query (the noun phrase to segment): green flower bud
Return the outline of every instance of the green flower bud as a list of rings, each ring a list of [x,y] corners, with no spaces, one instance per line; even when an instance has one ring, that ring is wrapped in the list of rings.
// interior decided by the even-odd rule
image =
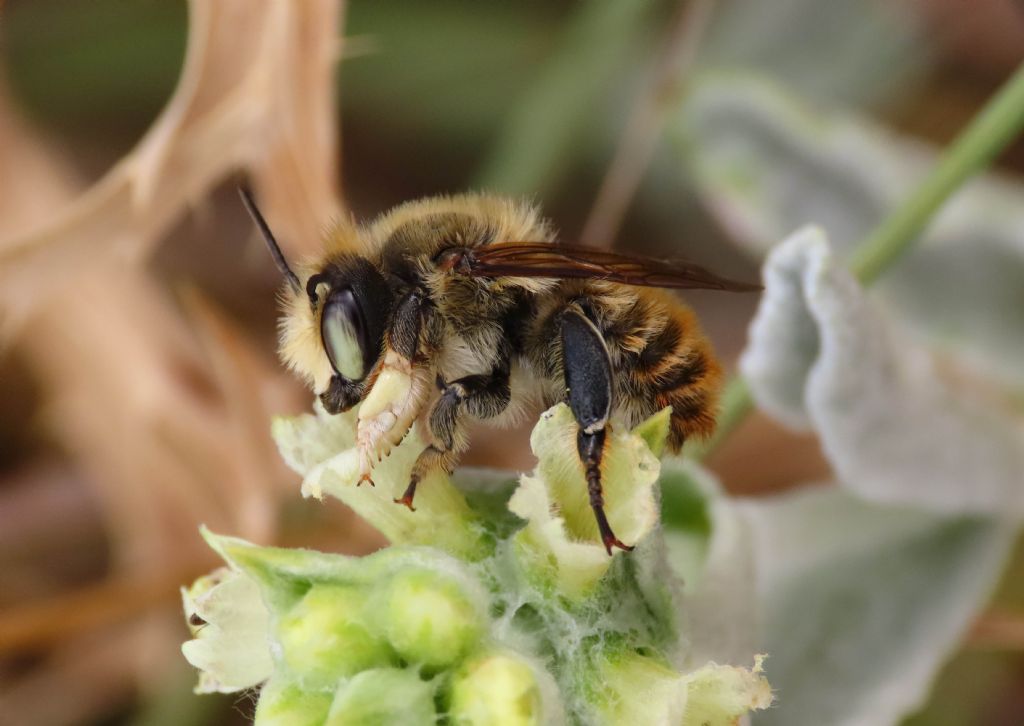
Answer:
[[[762,656],[757,658],[753,669],[708,664],[691,673],[681,675],[659,659],[627,651],[609,655],[594,673],[595,678],[588,685],[595,708],[592,720],[599,724],[641,723],[656,726],[735,726],[738,718],[752,710],[767,708],[772,702],[771,690],[761,671]]]
[[[655,457],[661,457],[664,452],[670,430],[672,408],[669,405],[636,426],[632,433],[642,439]]]
[[[408,662],[432,668],[443,668],[453,664],[467,653],[482,637],[484,630],[484,611],[466,591],[463,585],[450,576],[433,571],[420,569],[399,572],[387,583],[376,611],[379,625],[388,641],[398,654]]]
[[[341,685],[336,694],[324,726],[434,726],[438,718],[434,704],[434,687],[428,682],[423,681],[414,669],[383,668],[364,671]]]
[[[629,723],[672,726],[683,723],[687,699],[687,690],[683,682],[683,676],[657,659],[631,652],[611,656],[595,670],[595,679],[590,686],[593,693],[592,700],[595,706],[594,723],[615,726]]]
[[[773,698],[770,685],[762,674],[762,663],[765,656],[756,656],[753,669],[711,663],[685,676],[684,680],[687,690],[687,703],[683,726],[732,726],[743,715],[752,710],[768,708],[772,704]]]
[[[475,659],[463,665],[452,679],[449,716],[453,726],[530,726],[547,723],[543,716],[543,707],[541,690],[532,667],[522,659],[510,655],[496,654]]]
[[[353,675],[364,669],[390,664],[393,656],[386,643],[371,630],[367,622],[367,596],[362,588],[349,585],[327,585],[315,584],[304,596],[277,624],[276,632],[284,665],[292,677],[299,680],[305,688],[333,688],[340,678]]]
[[[333,693],[329,691],[305,691],[294,683],[276,677],[268,681],[261,690],[254,718],[254,726],[321,726],[326,719],[332,703]]]

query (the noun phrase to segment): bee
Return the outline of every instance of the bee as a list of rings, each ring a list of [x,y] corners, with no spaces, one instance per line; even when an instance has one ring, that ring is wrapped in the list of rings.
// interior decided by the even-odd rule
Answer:
[[[404,495],[394,501],[412,508],[417,485],[435,471],[451,472],[468,444],[465,425],[470,418],[500,425],[512,421],[524,401],[535,400],[547,406],[566,401],[578,423],[577,450],[601,539],[610,556],[612,548],[633,549],[615,536],[604,511],[601,462],[611,424],[629,427],[671,405],[669,447],[677,453],[685,441],[710,435],[715,424],[722,369],[692,310],[663,288],[753,291],[761,287],[730,281],[694,264],[660,261],[559,243],[549,223],[529,204],[496,196],[471,194],[427,199],[402,204],[367,225],[343,220],[327,234],[323,257],[293,272],[249,193],[242,188],[242,199],[286,280],[279,347],[282,360],[308,383],[329,413],[338,414],[359,404],[356,440],[361,480],[372,484],[372,465],[399,443],[418,419],[423,421],[429,443],[415,462]]]

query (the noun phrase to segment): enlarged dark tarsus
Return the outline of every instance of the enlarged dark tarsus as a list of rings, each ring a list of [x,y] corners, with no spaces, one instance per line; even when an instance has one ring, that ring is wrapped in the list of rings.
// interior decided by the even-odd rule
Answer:
[[[612,408],[612,370],[607,347],[596,325],[585,313],[580,301],[569,306],[562,312],[559,321],[564,373],[569,405],[578,424],[577,449],[587,480],[590,503],[595,515],[602,541],[610,556],[614,546],[626,551],[634,549],[619,540],[613,532],[604,510],[604,499],[601,478],[601,467],[606,437],[607,421]]]

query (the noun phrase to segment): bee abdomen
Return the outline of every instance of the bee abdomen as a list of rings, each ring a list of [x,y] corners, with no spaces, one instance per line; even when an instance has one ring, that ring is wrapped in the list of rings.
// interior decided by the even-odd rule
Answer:
[[[709,343],[700,331],[695,318],[687,308],[671,310],[662,330],[652,337],[646,347],[640,351],[632,374],[634,392],[642,396],[646,415],[650,415],[667,406],[672,406],[668,444],[673,451],[678,451],[686,440],[704,438],[714,431],[722,371]]]

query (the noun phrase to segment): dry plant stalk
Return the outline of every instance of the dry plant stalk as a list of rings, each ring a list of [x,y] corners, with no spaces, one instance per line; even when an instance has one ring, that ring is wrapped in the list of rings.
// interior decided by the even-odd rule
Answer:
[[[83,192],[66,165],[19,121],[7,98],[0,95],[0,186],[0,333],[25,359],[45,394],[47,428],[88,476],[109,531],[115,579],[151,581],[153,572],[178,572],[207,560],[194,529],[201,520],[264,541],[273,540],[283,473],[265,426],[270,413],[286,406],[295,389],[235,326],[194,293],[176,306],[144,265],[168,229],[218,183],[240,170],[247,172],[292,255],[318,244],[320,224],[339,212],[334,67],[340,51],[341,0],[286,2],[239,0],[190,0],[189,36],[182,77],[169,103],[140,143],[102,178]],[[73,658],[79,667],[45,669],[4,691],[64,692],[67,673],[90,672],[109,683],[133,677],[125,668],[89,668],[107,660],[96,649],[68,643],[52,659]],[[159,671],[180,640],[176,622],[157,617],[132,636],[151,639]]]

